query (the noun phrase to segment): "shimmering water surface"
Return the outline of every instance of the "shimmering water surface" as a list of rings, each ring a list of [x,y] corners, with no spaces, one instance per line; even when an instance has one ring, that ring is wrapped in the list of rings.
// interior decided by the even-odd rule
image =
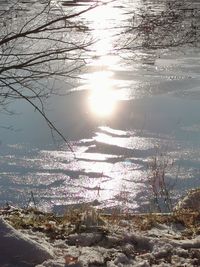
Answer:
[[[50,118],[54,121],[58,128],[62,130],[73,146],[75,157],[68,149],[67,145],[62,143],[54,144],[49,131],[42,119],[26,104],[16,102],[13,107],[21,114],[9,118],[1,116],[0,192],[0,204],[8,202],[26,205],[32,191],[38,204],[48,210],[57,206],[98,200],[99,206],[104,208],[117,207],[137,211],[147,211],[151,193],[148,180],[149,173],[148,162],[157,155],[163,155],[175,163],[167,171],[167,181],[175,199],[187,190],[200,185],[199,175],[200,139],[200,70],[199,66],[200,52],[198,48],[186,45],[180,48],[151,50],[146,49],[124,50],[116,50],[116,46],[120,41],[129,42],[123,36],[130,37],[128,32],[119,38],[122,28],[131,24],[134,16],[129,14],[133,10],[137,12],[148,5],[154,7],[155,11],[166,10],[166,1],[155,1],[154,6],[151,2],[139,0],[132,1],[122,0],[108,5],[102,6],[83,15],[81,19],[90,30],[91,37],[96,40],[89,51],[85,51],[86,65],[79,74],[80,79],[72,82],[62,89],[71,93],[63,97],[53,97],[47,104]],[[74,5],[67,5],[63,7],[65,13],[71,8],[79,10],[88,5],[87,1],[78,2]],[[14,131],[6,131],[3,126],[13,125]],[[198,12],[198,5],[192,1]],[[138,36],[138,43],[142,37]]]

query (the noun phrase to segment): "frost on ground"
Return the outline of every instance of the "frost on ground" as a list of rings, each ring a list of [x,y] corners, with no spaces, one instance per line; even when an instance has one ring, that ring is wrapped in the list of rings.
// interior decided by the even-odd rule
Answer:
[[[10,208],[12,209],[1,210],[0,233],[0,267],[26,267],[30,266],[43,267],[97,267],[101,266],[110,267],[130,267],[128,266],[143,267],[154,266],[165,267],[169,266],[180,267],[200,266],[200,246],[199,223],[199,214],[190,213],[189,218],[194,218],[192,227],[192,222],[182,215],[145,215],[117,216],[99,215],[94,210],[81,213],[75,211],[68,216],[60,217],[35,210],[22,210]]]

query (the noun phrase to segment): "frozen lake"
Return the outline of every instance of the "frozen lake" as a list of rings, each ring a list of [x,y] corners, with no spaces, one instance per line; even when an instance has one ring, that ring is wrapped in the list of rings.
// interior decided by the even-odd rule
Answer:
[[[49,117],[64,134],[70,142],[75,153],[75,158],[66,145],[60,141],[54,144],[49,130],[42,118],[27,104],[17,100],[11,107],[18,113],[9,117],[2,114],[0,118],[1,129],[0,174],[0,202],[2,206],[7,201],[14,204],[25,205],[29,199],[31,190],[37,202],[47,210],[59,205],[87,202],[98,200],[100,207],[108,208],[113,207],[134,211],[149,211],[149,201],[152,201],[152,188],[149,183],[148,177],[152,175],[148,162],[156,157],[167,161],[166,176],[167,186],[175,200],[188,189],[200,186],[199,174],[200,170],[200,70],[199,66],[200,54],[197,44],[187,44],[182,46],[156,49],[149,49],[141,45],[146,37],[138,35],[136,48],[132,51],[128,49],[116,50],[117,34],[121,33],[118,38],[128,43],[131,33],[122,31],[121,27],[138,23],[131,21],[136,19],[141,10],[151,6],[147,11],[151,14],[154,9],[156,14],[165,11],[170,7],[167,1],[157,1],[149,2],[140,0],[134,1],[122,0],[109,5],[99,7],[85,14],[81,18],[90,30],[90,34],[96,41],[89,51],[85,52],[87,56],[86,64],[79,74],[79,78],[67,84],[60,82],[60,86],[67,94],[61,97],[55,95],[46,103]],[[187,12],[180,28],[184,31],[193,18],[189,12],[195,10],[194,19],[199,10],[198,4],[192,1]],[[64,13],[70,8],[82,9],[83,5],[64,5]],[[183,6],[175,8],[178,15],[185,3],[181,2]],[[145,29],[145,36],[149,34],[149,28]],[[85,1],[80,1],[84,6],[89,4]],[[183,34],[177,30],[177,34],[174,38]],[[4,129],[12,126],[11,130]],[[182,22],[178,21],[177,26]]]

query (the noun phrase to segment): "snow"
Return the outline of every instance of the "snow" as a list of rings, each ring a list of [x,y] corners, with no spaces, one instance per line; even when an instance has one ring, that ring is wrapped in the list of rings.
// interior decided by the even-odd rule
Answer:
[[[0,267],[28,267],[32,266],[39,267],[141,267],[148,267],[152,266],[159,267],[180,267],[200,266],[200,236],[197,234],[193,236],[183,236],[185,228],[180,226],[180,222],[166,223],[156,223],[148,230],[141,231],[129,220],[122,219],[117,222],[107,222],[101,218],[93,211],[89,212],[87,211],[80,216],[79,227],[69,231],[67,235],[62,238],[55,238],[53,241],[46,233],[63,228],[54,220],[49,220],[48,224],[52,225],[49,230],[44,228],[44,232],[31,229],[27,229],[15,230],[7,221],[9,216],[0,219]],[[18,216],[24,217],[19,212]]]
[[[53,253],[46,247],[42,245],[31,239],[25,235],[16,230],[3,219],[1,217],[0,222],[0,266],[6,263],[11,265],[15,264],[15,267],[20,266],[18,267],[27,266],[34,266],[39,263],[41,263],[48,259],[53,258]]]

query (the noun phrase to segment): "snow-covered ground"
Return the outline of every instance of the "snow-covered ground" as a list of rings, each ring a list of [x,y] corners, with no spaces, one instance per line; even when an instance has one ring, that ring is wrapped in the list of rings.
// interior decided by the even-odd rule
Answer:
[[[100,267],[131,266],[140,267],[157,266],[161,267],[174,266],[186,267],[193,266],[200,266],[200,235],[198,235],[198,216],[192,213],[189,217],[196,216],[196,228],[186,227],[186,223],[177,218],[173,220],[171,215],[159,215],[160,219],[156,221],[156,217],[152,215],[139,216],[139,215],[128,216],[110,215],[100,215],[93,209],[89,209],[83,212],[75,211],[61,218],[54,215],[41,212],[34,210],[22,210],[9,208],[0,211],[1,215],[0,224],[0,267],[26,267],[30,266],[45,267]]]

